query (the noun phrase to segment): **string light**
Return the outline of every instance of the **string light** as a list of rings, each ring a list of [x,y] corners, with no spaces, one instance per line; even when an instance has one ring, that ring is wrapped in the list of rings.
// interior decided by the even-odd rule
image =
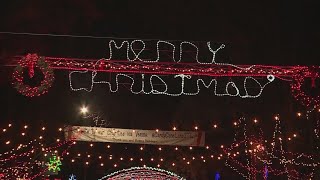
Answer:
[[[181,78],[181,93],[168,93],[168,86],[164,80],[160,76],[156,75],[151,75],[149,79],[149,83],[151,87],[151,91],[146,93],[145,88],[145,81],[144,83],[145,75],[143,74],[141,75],[142,79],[141,91],[134,91],[133,89],[135,82],[134,78],[129,75],[123,74],[117,74],[115,78],[116,80],[116,88],[112,90],[112,84],[107,81],[96,81],[95,78],[98,74],[96,71],[91,72],[91,86],[88,88],[82,87],[78,88],[74,88],[73,83],[73,77],[72,79],[74,73],[87,73],[87,71],[72,71],[69,75],[69,81],[70,89],[74,91],[78,91],[83,90],[88,92],[92,91],[95,84],[107,84],[110,92],[114,93],[119,90],[119,77],[125,77],[130,79],[132,83],[131,82],[130,89],[131,93],[136,94],[154,94],[158,95],[179,96],[183,95],[192,96],[200,94],[200,84],[206,88],[209,88],[214,83],[214,96],[228,96],[235,97],[237,96],[241,98],[255,98],[260,97],[265,87],[274,80],[274,76],[271,74],[272,78],[267,78],[268,82],[263,85],[257,80],[252,77],[245,77],[243,84],[245,95],[241,94],[239,89],[234,82],[231,81],[226,84],[224,93],[217,93],[218,82],[216,79],[212,79],[209,83],[204,82],[204,80],[199,77],[196,81],[197,91],[192,93],[186,92],[185,87],[185,79],[191,79],[191,75],[187,75],[183,74],[175,75],[174,78]],[[260,91],[258,94],[254,95],[249,94],[246,84],[248,80],[252,80],[260,87]],[[155,89],[154,84],[154,80],[155,78],[159,80],[166,89],[162,91]],[[229,88],[233,88],[236,92],[231,94]]]
[[[292,93],[296,99],[302,101],[307,106],[319,104],[320,96],[313,98],[301,91],[301,85],[306,77],[311,77],[313,80],[320,77],[316,71],[319,67],[294,66],[289,67],[254,65],[248,66],[239,66],[228,63],[218,63],[215,59],[217,52],[225,47],[224,43],[217,48],[218,49],[213,50],[210,42],[207,42],[207,46],[212,56],[212,60],[205,62],[198,60],[199,49],[195,43],[184,41],[180,43],[180,59],[176,60],[175,57],[175,51],[177,48],[170,42],[161,40],[157,41],[157,60],[147,60],[139,57],[145,49],[145,44],[143,40],[134,40],[129,43],[129,41],[123,41],[119,47],[113,40],[109,40],[110,58],[97,60],[87,60],[84,62],[79,62],[75,59],[46,57],[44,62],[50,61],[50,67],[56,69],[76,70],[83,71],[87,70],[94,71],[116,72],[131,73],[129,72],[140,73],[150,73],[154,72],[156,74],[180,74],[176,76],[185,78],[188,75],[208,75],[217,77],[224,76],[239,76],[250,75],[246,78],[252,79],[252,76],[266,76],[268,81],[271,82],[277,77],[282,80],[288,81],[293,80],[291,85]],[[220,66],[220,69],[209,67],[211,68],[179,68],[174,68],[171,66],[167,66],[150,64],[150,62],[159,62],[161,48],[158,47],[163,45],[172,47],[172,58],[175,64],[180,64],[183,52],[183,47],[187,45],[193,47],[196,51],[196,60],[198,65],[203,65]],[[140,61],[143,65],[132,64],[126,65],[111,62],[112,56],[112,48],[120,49],[126,46],[127,52],[127,58],[128,62]],[[245,86],[244,87],[246,94],[242,95],[237,91],[240,90],[236,87],[234,82],[230,81],[227,85],[226,91],[228,90],[228,86],[235,89],[237,93],[233,94],[226,92],[222,94],[215,94],[219,96],[238,96],[242,98],[255,98],[260,96],[266,84],[262,86],[253,78],[256,83],[261,87],[263,87],[258,95],[249,95]],[[184,89],[180,94],[171,94],[166,91],[161,91],[152,89],[152,91],[144,94],[164,94],[173,96],[186,95],[195,95],[195,93],[185,93]],[[35,90],[28,88],[25,95],[30,96],[40,95],[46,92],[48,90],[41,91],[38,89]],[[47,80],[43,83],[50,87],[52,83],[53,75],[46,71],[45,75]],[[132,46],[137,43],[143,44],[143,48],[137,51]],[[20,66],[25,67],[29,66],[28,62],[20,61]],[[14,73],[14,77],[20,82],[22,78]],[[134,58],[130,59],[129,54],[130,50],[133,54]],[[26,58],[29,59],[28,57],[32,58],[35,55],[28,54]],[[32,72],[33,68],[29,68],[29,74]],[[149,63],[149,65],[145,65],[142,63]],[[140,93],[145,93],[143,89]],[[158,80],[161,77],[157,76]],[[217,84],[216,79],[214,84]],[[38,66],[42,67],[40,63]],[[50,76],[46,77],[48,73]],[[292,79],[285,79],[291,77]],[[203,81],[201,82],[206,86]],[[39,59],[44,60],[44,58]]]
[[[302,163],[297,161],[296,159],[289,159],[290,163],[296,163],[300,165],[301,166],[308,166],[312,164],[313,163],[306,163],[302,162]],[[255,152],[259,152],[260,150],[258,149],[262,149],[262,145],[256,143],[256,141],[252,140],[252,145],[256,148]],[[204,156],[200,155],[195,157],[198,157],[196,158],[199,162],[201,160],[202,162],[205,158],[205,162],[207,160]],[[239,152],[235,153],[230,152],[232,157],[237,157],[236,153],[237,154],[239,154]],[[283,159],[279,159],[281,160],[281,162],[289,164],[289,162],[285,162],[287,161]],[[271,171],[268,172],[273,173],[275,172],[274,169],[271,168]],[[242,144],[238,142],[235,146],[239,146]],[[119,160],[119,158],[114,158],[116,161],[116,159]],[[138,160],[141,158],[139,157],[136,159]],[[240,121],[238,125],[242,124],[241,123]],[[254,152],[254,150],[251,150],[251,152]],[[185,164],[188,161],[184,161]],[[291,173],[291,171],[289,170],[287,171]],[[225,156],[226,160],[228,157]],[[218,160],[222,158],[217,158]],[[278,139],[279,139],[279,137],[275,138]],[[175,147],[171,148],[173,149],[174,148],[175,150]],[[176,164],[177,166],[178,168],[178,164]],[[316,167],[318,166],[320,165],[316,165]],[[285,138],[284,141],[286,140]],[[206,145],[205,148],[207,147]],[[213,154],[212,157],[213,159]],[[264,160],[266,159],[261,159]],[[156,161],[155,164],[157,163]],[[301,159],[300,161],[302,161]],[[304,165],[302,165],[303,163]],[[283,142],[283,139],[282,140]],[[120,159],[121,161],[121,158]],[[120,164],[119,165],[120,167]]]
[[[320,103],[320,95],[318,95],[314,97],[308,95],[301,89],[302,85],[307,77],[311,77],[313,79],[319,78],[319,74],[314,70],[310,70],[310,68],[304,68],[300,73],[296,73],[293,77],[293,80],[291,84],[291,92],[292,94],[295,98],[297,100],[307,107],[318,106]]]
[[[45,147],[43,143],[37,140],[37,138],[32,140],[26,144],[19,144],[17,148],[14,148],[7,152],[0,154],[0,171],[6,173],[5,179],[14,179],[23,177],[25,179],[36,179],[47,171],[47,170],[56,171],[59,169],[53,164],[49,165],[42,161],[33,158],[37,154],[43,154],[44,157],[47,157],[49,153],[53,155],[53,151],[57,158],[62,160],[62,155],[68,154],[66,150],[72,145],[72,141],[66,141],[58,143],[54,143],[47,147]],[[61,153],[61,157],[56,154],[59,152],[55,149],[61,148],[64,145],[67,149]],[[24,129],[28,128],[28,125],[23,126]],[[26,135],[26,133],[22,131],[21,135]],[[36,171],[31,170],[35,168],[40,169]],[[6,143],[10,144],[10,140]],[[55,160],[50,157],[53,162]],[[48,165],[48,167],[44,166],[42,165]],[[2,165],[7,164],[4,166]]]
[[[75,91],[82,90],[88,91],[88,92],[92,91],[94,84],[108,84],[111,92],[118,92],[118,76],[122,76],[127,77],[132,80],[131,89],[130,87],[132,93],[137,94],[143,93],[146,94],[160,94],[172,96],[189,95],[196,95],[200,92],[199,83],[200,81],[208,89],[213,82],[215,83],[215,95],[220,96],[238,96],[242,98],[255,98],[260,96],[265,86],[270,83],[275,79],[274,75],[266,75],[269,82],[262,86],[255,78],[251,77],[245,77],[244,83],[245,95],[240,95],[239,90],[233,81],[227,83],[225,91],[227,93],[221,94],[217,94],[217,81],[218,80],[214,79],[210,81],[209,85],[206,85],[202,79],[198,79],[197,82],[198,91],[195,93],[186,93],[184,89],[184,84],[185,78],[190,79],[191,77],[190,75],[180,74],[173,77],[181,77],[181,85],[182,89],[181,93],[177,94],[167,93],[167,85],[163,79],[156,75],[152,75],[150,78],[150,83],[152,90],[151,92],[145,92],[144,87],[144,82],[143,80],[141,91],[139,92],[134,92],[132,88],[134,83],[134,79],[130,76],[123,74],[116,74],[116,85],[117,85],[115,90],[112,89],[110,82],[105,81],[101,81],[97,82],[94,80],[96,75],[97,75],[97,71],[95,70],[92,73],[91,84],[91,88],[81,88],[75,89],[72,85],[72,73],[86,73],[89,68],[83,68],[84,72],[80,71],[72,71],[69,75],[69,80],[70,88]],[[112,39],[109,43],[110,54],[110,58],[104,60],[102,59],[91,65],[96,69],[97,64],[99,69],[103,68],[104,64],[107,67],[109,62],[112,58],[112,47],[115,47],[117,49],[121,49],[126,43],[127,47],[127,60],[132,61],[139,60],[145,62],[158,62],[159,58],[159,44],[164,43],[173,46],[173,51],[172,58],[175,62],[174,57],[175,47],[172,43],[165,41],[157,41],[157,52],[158,56],[157,60],[153,61],[145,61],[139,58],[140,53],[144,50],[145,45],[144,41],[140,40],[133,40],[130,45],[128,41],[123,41],[120,46],[117,46],[115,42]],[[220,66],[230,66],[242,70],[248,71],[256,65],[244,68],[228,63],[217,63],[215,60],[215,54],[221,49],[225,47],[223,43],[218,49],[214,50],[211,47],[210,42],[208,42],[207,45],[209,49],[212,54],[212,61],[209,63],[203,63],[198,60],[196,55],[197,63],[200,64],[214,64]],[[261,89],[258,95],[249,95],[246,86],[247,79],[251,79],[259,85]],[[143,44],[143,48],[137,54],[131,46],[132,51],[135,56],[134,60],[129,58],[129,46],[136,42],[140,42]],[[158,79],[165,85],[165,91],[161,91],[155,90],[152,81],[153,76]],[[182,44],[188,44],[194,46],[197,50],[198,55],[198,50],[197,46],[190,42],[183,41],[180,45],[180,59],[182,54]],[[235,94],[230,94],[228,90],[229,86],[235,89],[237,93]],[[108,67],[108,68],[113,69],[120,69],[118,68]],[[142,78],[144,81],[144,74],[142,74]],[[168,71],[162,71],[161,74],[162,74]],[[127,70],[127,67],[123,68]],[[227,74],[230,74],[229,70]],[[117,72],[116,70],[112,72]],[[180,62],[181,58],[178,62]]]
[[[267,146],[260,144],[263,142],[267,143],[268,142],[261,139],[252,138],[249,144],[257,147],[253,149],[246,150],[245,151],[250,153],[252,158],[255,158],[260,161],[268,164],[268,172],[269,172],[276,176],[286,175],[290,179],[302,179],[303,175],[297,171],[289,169],[288,165],[292,165],[306,167],[311,167],[311,173],[305,176],[312,178],[314,173],[313,172],[316,167],[320,166],[320,162],[316,162],[315,158],[312,156],[303,154],[296,154],[289,152],[285,152],[283,148],[281,134],[282,134],[280,125],[280,121],[276,121],[276,124],[273,135],[273,141],[271,144],[271,151],[268,151]],[[256,160],[249,161],[247,158],[247,164],[241,163],[240,160],[235,159],[235,158],[239,152],[238,152],[232,156],[227,156],[229,157],[226,162],[226,165],[247,179],[250,179],[259,173],[263,173],[262,171],[266,169],[258,170],[253,162]],[[231,148],[225,148],[224,150],[226,154],[231,155],[228,151],[232,151],[234,147],[239,147],[247,144],[249,138],[246,134],[246,132],[244,129],[244,134],[245,140],[238,142],[236,142],[229,147]],[[283,166],[284,170],[278,170],[272,167],[272,160],[278,160],[282,166]],[[234,165],[236,165],[244,169],[247,169],[248,174],[241,172],[238,167],[237,169]],[[276,150],[276,144],[279,144],[280,150]],[[261,130],[259,130],[260,133],[259,138],[262,138]],[[309,159],[303,162],[302,158],[306,158]],[[296,157],[291,159],[285,157]],[[232,165],[227,161],[231,161],[233,165]],[[306,163],[310,161],[314,163]],[[245,123],[244,128],[245,130],[246,125]],[[237,133],[236,136],[240,136]],[[276,141],[278,138],[280,141]]]
[[[161,169],[144,166],[142,167],[132,167],[128,169],[124,169],[119,171],[114,172],[98,180],[117,179],[125,179],[128,177],[130,177],[132,179],[151,179],[149,178],[156,179],[166,179],[181,180],[185,180],[185,178],[183,178],[172,172]],[[172,163],[172,166],[175,166],[175,163]],[[157,164],[158,167],[160,167],[160,164]]]

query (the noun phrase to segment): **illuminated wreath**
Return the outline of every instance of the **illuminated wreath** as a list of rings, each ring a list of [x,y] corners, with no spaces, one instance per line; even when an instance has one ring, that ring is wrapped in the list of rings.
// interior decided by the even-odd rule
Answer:
[[[314,107],[319,106],[320,100],[320,95],[315,96],[317,97],[312,97],[311,95],[307,95],[301,88],[303,83],[304,83],[305,79],[308,75],[312,77],[313,78],[319,78],[319,74],[317,73],[312,73],[309,71],[304,71],[306,72],[298,73],[296,74],[291,84],[291,90],[292,94],[296,100],[300,101],[301,103],[307,107],[316,106]],[[314,82],[313,81],[312,86],[315,86]]]
[[[18,64],[13,73],[13,85],[17,90],[20,93],[25,96],[31,97],[38,96],[45,94],[52,85],[54,80],[54,75],[53,71],[49,66],[48,62],[45,61],[44,57],[39,57],[35,54],[29,54],[21,60]],[[29,74],[30,78],[32,78],[34,74],[34,66],[38,67],[40,69],[44,76],[43,80],[41,81],[40,86],[32,87],[26,84],[24,84],[23,69],[25,68],[29,68]]]

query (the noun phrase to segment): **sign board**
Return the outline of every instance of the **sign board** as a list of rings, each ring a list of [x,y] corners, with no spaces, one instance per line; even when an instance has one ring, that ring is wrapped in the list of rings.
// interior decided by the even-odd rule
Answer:
[[[165,131],[129,129],[109,128],[92,127],[80,126],[69,126],[64,129],[66,139],[70,139],[72,138],[77,141],[102,142],[124,143],[141,144],[165,145],[186,146],[204,146],[205,142],[205,133],[202,131]]]

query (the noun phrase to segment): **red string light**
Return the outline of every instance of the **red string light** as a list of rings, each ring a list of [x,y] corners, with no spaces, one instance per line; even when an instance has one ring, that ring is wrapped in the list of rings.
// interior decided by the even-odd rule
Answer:
[[[302,89],[302,85],[307,77],[311,77],[312,79],[319,78],[319,74],[312,71],[309,71],[305,70],[301,72],[294,75],[293,77],[293,81],[291,84],[291,91],[296,100],[300,101],[303,105],[308,106],[306,107],[318,106],[320,102],[320,94],[315,97],[308,95]],[[314,84],[312,84],[312,87],[316,85]],[[314,83],[314,80],[311,81]]]

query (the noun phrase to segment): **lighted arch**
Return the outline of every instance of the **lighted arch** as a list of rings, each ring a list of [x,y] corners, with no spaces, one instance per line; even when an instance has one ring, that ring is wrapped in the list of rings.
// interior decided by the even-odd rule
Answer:
[[[132,168],[125,169],[118,171],[112,173],[99,179],[100,180],[134,180],[138,179],[151,180],[186,180],[186,179],[172,172],[157,168],[147,167],[130,167]]]

